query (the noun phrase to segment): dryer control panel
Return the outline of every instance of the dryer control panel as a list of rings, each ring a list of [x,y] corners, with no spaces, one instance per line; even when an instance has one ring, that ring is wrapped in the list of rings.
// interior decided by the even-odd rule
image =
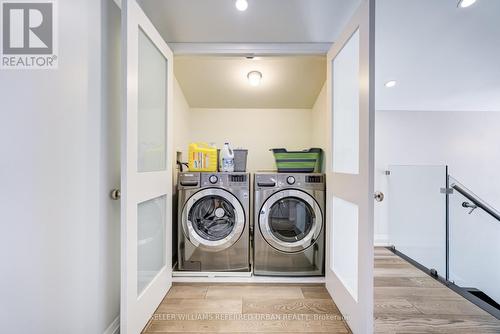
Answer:
[[[325,190],[325,178],[324,174],[298,173],[257,173],[255,176],[255,189],[276,188],[299,188],[306,189]]]

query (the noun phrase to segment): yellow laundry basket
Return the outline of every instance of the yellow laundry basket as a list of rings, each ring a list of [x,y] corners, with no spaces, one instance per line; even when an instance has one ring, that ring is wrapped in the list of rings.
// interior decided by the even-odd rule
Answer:
[[[206,143],[190,143],[188,152],[189,156],[189,161],[188,159],[189,170],[195,172],[216,172],[218,164],[217,161],[217,148],[209,145]]]

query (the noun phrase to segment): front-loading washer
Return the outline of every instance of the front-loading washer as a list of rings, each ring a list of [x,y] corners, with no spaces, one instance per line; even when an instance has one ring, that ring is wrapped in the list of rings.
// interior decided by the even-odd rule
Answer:
[[[245,173],[179,173],[178,178],[178,255],[178,270],[183,271],[221,272],[232,271],[250,271],[250,255],[249,212],[250,205],[249,192],[249,175]]]
[[[254,275],[286,276],[320,276],[324,274],[325,204],[325,178],[323,174],[257,173],[254,179]]]

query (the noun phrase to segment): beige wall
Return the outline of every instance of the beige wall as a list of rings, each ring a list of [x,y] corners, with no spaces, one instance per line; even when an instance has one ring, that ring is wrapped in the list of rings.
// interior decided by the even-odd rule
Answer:
[[[259,170],[270,170],[275,169],[273,156],[269,149],[283,147],[290,149],[303,149],[310,146],[311,120],[311,109],[218,109],[192,108],[191,113],[191,140],[196,141],[214,142],[218,147],[222,147],[225,141],[229,141],[233,149],[240,147],[249,149],[247,169],[251,172]]]
[[[312,136],[311,140],[314,147],[319,147],[325,149],[328,138],[327,126],[326,119],[327,106],[326,91],[326,84],[324,84],[312,109],[312,130],[311,134]]]
[[[314,105],[312,109],[311,118],[312,118],[311,141],[311,147],[320,147],[325,151],[328,139],[328,125],[326,120],[327,118],[327,109],[326,86],[326,82],[322,88]],[[323,157],[323,171],[326,159],[327,158]]]
[[[174,151],[179,151],[183,153],[183,160],[187,160],[187,150],[189,142],[191,142],[190,129],[190,108],[188,103],[183,93],[177,80],[174,78],[174,114],[173,118],[174,126]]]

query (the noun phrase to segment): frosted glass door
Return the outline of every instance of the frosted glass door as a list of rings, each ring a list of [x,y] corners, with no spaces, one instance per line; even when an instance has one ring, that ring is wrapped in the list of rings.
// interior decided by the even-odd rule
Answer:
[[[436,269],[439,276],[446,277],[446,196],[440,190],[446,188],[447,172],[447,166],[401,166],[391,165],[389,169],[387,198],[389,210],[389,240],[396,249],[429,269]]]
[[[120,332],[137,334],[141,332],[170,287],[172,279],[171,257],[172,243],[171,233],[172,227],[172,136],[173,56],[171,51],[138,5],[135,0],[123,0],[122,5],[122,33],[124,72],[123,97],[125,110],[122,125],[122,135],[121,230],[122,234],[121,249],[121,299]]]
[[[166,201],[166,196],[161,196],[138,204],[138,221],[137,244],[137,294],[140,295],[156,276],[165,266],[166,262],[165,253],[165,243]]]
[[[327,180],[326,273],[326,286],[354,333],[373,333],[373,227],[374,127],[373,74],[374,58],[373,53],[374,1],[367,0],[362,3],[330,50],[327,57],[327,79],[328,119],[330,138],[328,143],[326,168]]]
[[[359,52],[360,48],[359,43],[359,30],[356,30],[339,53],[333,60],[333,108],[336,112],[333,115],[333,125],[334,129],[333,134],[333,168],[335,173],[341,173],[358,174],[359,168],[359,69]]]
[[[139,30],[138,96],[138,170],[142,172],[165,170],[166,166],[166,112],[167,72],[167,60],[143,31]]]

